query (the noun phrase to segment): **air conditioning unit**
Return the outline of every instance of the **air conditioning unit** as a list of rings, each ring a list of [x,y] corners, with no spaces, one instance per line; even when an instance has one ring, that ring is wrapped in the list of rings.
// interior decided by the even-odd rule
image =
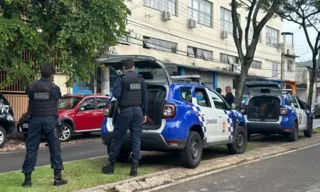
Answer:
[[[167,21],[173,19],[171,17],[171,13],[168,11],[163,11],[162,14],[162,19],[163,21]]]
[[[221,31],[221,39],[224,39],[228,38],[228,31]]]
[[[189,19],[188,22],[188,27],[191,28],[196,28],[197,26],[197,21],[194,19]]]

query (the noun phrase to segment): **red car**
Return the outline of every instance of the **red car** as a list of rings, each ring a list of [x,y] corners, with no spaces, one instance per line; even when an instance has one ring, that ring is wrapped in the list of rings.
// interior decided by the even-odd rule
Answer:
[[[79,95],[72,94],[68,95],[65,95],[61,98],[58,106],[59,112],[58,111],[60,121],[62,122],[62,133],[60,137],[60,141],[69,141],[74,133],[81,133],[85,135],[89,135],[92,131],[100,131],[102,122],[104,118],[103,109],[108,102],[109,96],[101,95]],[[27,136],[29,119],[27,114],[23,114],[19,121],[17,129],[19,133],[20,132]]]

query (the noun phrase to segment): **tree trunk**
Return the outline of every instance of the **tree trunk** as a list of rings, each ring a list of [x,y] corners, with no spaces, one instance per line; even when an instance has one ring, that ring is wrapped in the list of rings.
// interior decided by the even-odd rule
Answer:
[[[317,66],[317,62],[316,58],[317,54],[313,53],[312,58],[313,66],[312,70],[311,77],[309,80],[310,85],[309,87],[308,100],[308,104],[310,108],[312,104],[313,92],[314,84],[316,77],[315,79],[316,75],[315,76],[316,72],[317,68],[318,70]],[[316,90],[317,92],[317,87]],[[317,99],[316,97],[315,99]]]
[[[247,80],[248,73],[250,64],[249,65],[249,60],[245,59],[244,59],[242,64],[241,65],[241,72],[238,81],[236,91],[235,103],[236,103],[238,109],[240,109],[242,104],[242,100],[243,92],[246,80]]]

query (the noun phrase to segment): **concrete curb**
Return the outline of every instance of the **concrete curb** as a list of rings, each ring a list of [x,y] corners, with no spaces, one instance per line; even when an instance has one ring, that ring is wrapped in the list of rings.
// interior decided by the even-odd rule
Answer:
[[[320,143],[320,135],[316,134],[313,138],[304,139],[293,143],[286,143],[275,146],[266,147],[247,152],[243,154],[223,157],[202,161],[200,165],[195,169],[178,168],[174,168],[163,171],[158,172],[124,180],[118,182],[102,185],[77,191],[78,192],[86,192],[90,191],[95,192],[134,192],[138,191],[151,189],[163,185],[174,183],[186,178],[202,174],[216,170],[240,164],[246,162],[257,160],[272,156],[277,154],[295,150],[308,146]]]

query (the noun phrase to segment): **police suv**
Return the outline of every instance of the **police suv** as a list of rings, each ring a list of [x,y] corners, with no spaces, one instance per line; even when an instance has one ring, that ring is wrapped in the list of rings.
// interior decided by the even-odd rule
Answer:
[[[247,82],[245,87],[249,90],[249,95],[241,111],[245,116],[248,129],[248,138],[252,134],[258,133],[263,134],[281,134],[287,136],[290,141],[296,141],[298,138],[298,132],[304,132],[305,137],[311,137],[313,128],[312,124],[313,120],[311,111],[309,111],[305,103],[304,103],[290,93],[283,91],[278,83],[266,81],[256,81],[252,82]]]
[[[194,82],[194,78],[170,77],[163,63],[153,57],[132,55],[122,56],[113,55],[108,57],[100,58],[97,61],[110,67],[110,69],[116,71],[122,69],[122,61],[126,59],[131,59],[135,61],[135,67],[139,73],[143,76],[147,84],[148,90],[148,97],[147,122],[143,125],[141,145],[141,150],[146,151],[171,151],[176,149],[180,154],[182,165],[189,168],[197,167],[200,162],[204,148],[215,145],[227,145],[228,149],[231,154],[239,154],[245,152],[247,144],[247,131],[244,116],[239,112],[232,109],[218,93],[206,86],[198,82]],[[105,109],[104,113],[106,117],[103,122],[101,131],[103,143],[110,149],[110,145],[115,122],[117,117],[117,101],[114,98]],[[129,156],[131,152],[131,144],[130,133],[128,132],[124,140],[121,151],[118,157],[117,161],[125,161]]]

